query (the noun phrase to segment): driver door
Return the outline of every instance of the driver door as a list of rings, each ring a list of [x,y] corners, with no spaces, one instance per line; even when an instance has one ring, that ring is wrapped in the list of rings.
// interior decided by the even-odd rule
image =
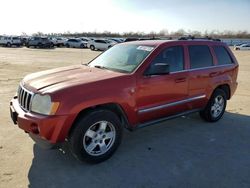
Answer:
[[[184,50],[183,46],[172,46],[174,47],[169,47],[162,50],[151,63],[151,65],[158,63],[167,63],[169,66],[169,74],[161,75],[153,75],[147,76],[143,75],[142,77],[138,79],[137,84],[138,88],[137,97],[138,116],[140,123],[168,116],[185,111],[188,107],[184,100],[188,98],[188,72],[184,71]]]

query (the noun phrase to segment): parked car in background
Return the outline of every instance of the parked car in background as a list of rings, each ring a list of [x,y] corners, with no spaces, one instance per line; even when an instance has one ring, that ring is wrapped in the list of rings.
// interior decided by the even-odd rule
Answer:
[[[28,42],[28,40],[31,38],[27,36],[21,36],[20,38],[22,45],[22,46],[26,46]]]
[[[52,42],[54,46],[57,46],[57,39],[54,37],[48,37],[48,39]]]
[[[0,45],[3,46],[10,47],[15,46],[20,47],[22,44],[20,37],[12,36],[1,36],[0,39]]]
[[[127,38],[123,41],[126,42],[136,41],[140,39],[139,38]]]
[[[242,44],[238,46],[236,46],[235,45],[234,50],[250,50],[250,44]]]
[[[28,42],[27,45],[28,49],[30,47],[47,48],[53,48],[54,46],[53,42],[46,37],[31,37]]]
[[[10,102],[10,114],[14,123],[28,134],[40,145],[45,145],[50,148],[56,144],[66,142],[74,156],[79,160],[94,163],[102,162],[112,156],[120,144],[124,128],[132,130],[198,111],[201,117],[207,122],[215,122],[221,119],[225,111],[227,100],[231,99],[237,88],[238,63],[232,52],[225,43],[209,40],[175,40],[171,41],[161,40],[150,41],[138,41],[118,44],[103,53],[87,64],[54,69],[28,75],[21,81],[17,93]]]
[[[245,43],[238,43],[234,45],[234,49],[237,47],[242,45],[243,44],[247,44]]]
[[[108,38],[108,40],[113,41],[117,43],[119,43],[123,42],[121,39],[117,38]]]
[[[102,39],[94,39],[96,40],[89,41],[88,44],[88,48],[90,48],[92,50],[106,50],[111,47],[115,45],[117,43],[108,40]]]
[[[49,37],[48,39],[52,41],[50,42],[52,42],[54,46],[60,47],[64,46],[64,45],[67,40],[61,37]]]
[[[68,48],[86,48],[87,46],[87,42],[80,40],[82,39],[76,38],[70,38],[72,39],[68,39],[65,43],[65,46]]]
[[[90,39],[86,37],[82,37],[78,38],[85,42],[87,42],[91,40],[92,39]]]
[[[56,45],[57,47],[61,47],[65,45],[65,41],[66,43],[67,39],[63,37],[56,37],[57,42]]]

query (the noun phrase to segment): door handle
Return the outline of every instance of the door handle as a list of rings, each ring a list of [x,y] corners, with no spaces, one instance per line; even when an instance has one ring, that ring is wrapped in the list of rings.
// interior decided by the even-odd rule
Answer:
[[[218,75],[218,72],[213,72],[208,75],[211,77],[213,77]]]
[[[179,78],[175,79],[176,84],[177,83],[184,82],[186,81],[186,78],[184,76],[183,78]]]

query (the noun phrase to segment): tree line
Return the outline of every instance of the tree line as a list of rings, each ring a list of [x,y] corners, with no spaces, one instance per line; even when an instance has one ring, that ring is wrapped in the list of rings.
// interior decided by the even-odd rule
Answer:
[[[231,30],[219,31],[218,30],[199,32],[201,31],[193,31],[181,29],[176,31],[170,32],[165,29],[158,32],[153,32],[153,31],[148,33],[142,32],[126,32],[122,33],[106,31],[102,32],[77,32],[51,33],[46,33],[38,32],[33,34],[33,36],[53,36],[74,37],[119,37],[126,38],[130,37],[143,38],[157,38],[161,37],[166,38],[177,38],[182,36],[186,36],[190,35],[196,37],[205,37],[207,36],[215,38],[246,38],[244,39],[250,38],[250,32],[246,31],[229,31]]]

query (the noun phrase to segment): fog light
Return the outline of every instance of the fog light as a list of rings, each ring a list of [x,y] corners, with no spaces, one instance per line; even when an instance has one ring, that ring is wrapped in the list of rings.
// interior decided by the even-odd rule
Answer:
[[[37,124],[33,123],[32,125],[31,123],[31,132],[34,134],[39,134],[39,130]]]

